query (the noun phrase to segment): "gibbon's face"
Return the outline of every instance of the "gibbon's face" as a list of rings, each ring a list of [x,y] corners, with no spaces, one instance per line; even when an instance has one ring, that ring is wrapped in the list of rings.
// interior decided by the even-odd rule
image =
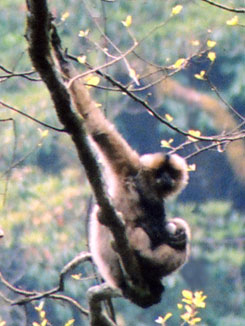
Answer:
[[[151,174],[152,179],[155,184],[155,188],[159,195],[165,197],[171,194],[175,193],[179,191],[187,184],[188,180],[187,166],[185,160],[176,154],[170,155],[162,153],[157,153],[153,154],[149,154],[143,155],[140,159],[141,163],[148,173]]]

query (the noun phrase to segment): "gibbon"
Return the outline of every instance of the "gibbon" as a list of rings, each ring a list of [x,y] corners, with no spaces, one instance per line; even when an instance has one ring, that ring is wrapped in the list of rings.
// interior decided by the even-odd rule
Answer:
[[[185,160],[176,154],[171,155],[160,153],[140,155],[132,149],[111,123],[107,120],[90,96],[89,92],[82,82],[77,80],[71,84],[70,90],[75,106],[82,117],[86,130],[94,145],[105,171],[105,179],[112,202],[116,210],[120,212],[125,224],[127,237],[139,262],[143,277],[149,286],[151,292],[155,297],[155,301],[147,303],[138,302],[137,297],[131,297],[127,288],[119,257],[113,247],[113,238],[109,228],[101,224],[98,219],[99,207],[95,206],[89,224],[89,244],[93,259],[104,280],[112,287],[120,288],[125,296],[135,303],[143,307],[159,302],[164,288],[161,282],[162,277],[169,275],[185,263],[189,255],[190,247],[189,243],[190,237],[190,229],[187,223],[181,218],[166,219],[164,204],[164,199],[170,195],[177,193],[185,187],[188,181],[188,174]]]

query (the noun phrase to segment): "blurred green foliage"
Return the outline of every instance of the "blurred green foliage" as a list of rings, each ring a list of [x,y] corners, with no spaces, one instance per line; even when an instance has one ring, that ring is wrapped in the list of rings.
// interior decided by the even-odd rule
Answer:
[[[15,285],[27,289],[40,291],[51,288],[57,284],[59,271],[76,253],[87,249],[86,222],[90,206],[91,192],[70,139],[64,134],[49,130],[47,137],[42,138],[43,127],[13,111],[0,106],[0,119],[12,118],[16,123],[0,121],[1,134],[0,169],[0,224],[5,232],[5,238],[0,241],[0,270],[7,279]],[[182,288],[189,288],[193,291],[202,290],[207,294],[207,308],[202,312],[203,326],[242,326],[245,322],[245,251],[244,186],[237,180],[225,158],[225,154],[207,152],[197,157],[197,171],[191,173],[190,184],[178,201],[167,202],[168,216],[183,216],[191,224],[193,236],[192,258],[182,271],[164,280],[166,288],[162,303],[145,311],[122,300],[117,300],[116,309],[128,325],[146,326],[153,325],[156,317],[170,311],[175,315],[167,324],[173,326],[179,324],[176,307]],[[225,95],[226,100],[233,105],[240,114],[245,114],[244,45],[244,28],[237,26],[227,26],[225,22],[233,17],[233,13],[223,11],[202,2],[186,0],[182,1],[183,11],[160,28],[154,28],[170,18],[172,7],[179,3],[174,1],[144,0],[105,2],[97,0],[82,2],[73,0],[61,1],[50,1],[50,7],[55,17],[62,40],[69,53],[76,55],[86,54],[89,62],[95,66],[105,62],[105,56],[91,42],[78,37],[79,31],[89,29],[89,38],[112,51],[110,44],[104,42],[92,19],[100,24],[110,39],[123,51],[133,44],[132,38],[120,22],[130,15],[134,18],[129,30],[138,41],[149,35],[135,51],[144,59],[159,65],[173,65],[178,58],[187,57],[197,50],[190,42],[197,40],[203,45],[209,38],[218,42],[215,49],[217,57],[210,76],[215,84]],[[95,90],[96,100],[106,106],[108,115],[116,119],[119,128],[132,145],[141,152],[160,150],[160,140],[172,134],[126,97],[114,91],[107,95],[101,91]],[[0,66],[15,72],[31,71],[32,67],[28,57],[25,36],[25,3],[20,0],[1,0],[0,9]],[[1,100],[33,117],[52,126],[60,127],[47,91],[40,81],[32,81],[19,77],[2,79],[0,90]],[[150,96],[148,102],[160,107],[161,113],[167,112],[176,118],[175,123],[183,129],[194,128],[209,133],[215,132],[211,118],[201,111],[197,113],[187,105],[174,99],[167,99],[161,106]],[[75,317],[77,325],[87,325],[87,321],[69,306],[48,300],[45,306],[48,319],[55,325],[64,325],[65,321]],[[194,78],[194,74],[207,67],[207,61],[196,59],[183,71],[176,75],[176,79],[201,91],[212,93],[204,82]],[[25,317],[21,309],[12,307],[0,301],[0,319],[6,320],[8,326],[19,326]],[[81,304],[86,305],[85,292],[91,281],[69,279],[65,293],[74,296]],[[130,82],[124,63],[120,63],[106,70],[122,82]],[[84,278],[92,273],[90,266],[80,266],[77,270]],[[33,320],[38,316],[31,303],[27,310]],[[235,7],[244,6],[244,0],[232,0],[231,4]],[[6,295],[11,295],[7,289],[0,285],[0,290]],[[69,16],[64,22],[60,19],[65,12],[69,12]],[[240,23],[245,24],[244,15],[239,15]],[[10,170],[11,165],[18,161],[22,162]],[[0,76],[9,75],[0,68]],[[174,135],[176,141],[181,142],[182,138]],[[106,12],[106,21],[102,12]]]

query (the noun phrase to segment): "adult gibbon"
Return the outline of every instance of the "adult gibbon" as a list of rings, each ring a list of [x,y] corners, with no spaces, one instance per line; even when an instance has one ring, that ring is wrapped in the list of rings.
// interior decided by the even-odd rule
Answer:
[[[125,281],[125,275],[122,269],[119,256],[113,247],[113,237],[108,227],[101,224],[98,218],[100,211],[99,206],[95,207],[90,220],[89,233],[89,243],[92,256],[104,280],[113,287],[120,288],[124,295],[140,306],[146,307],[160,301],[164,288],[161,282],[161,278],[170,274],[184,264],[188,257],[190,249],[190,230],[188,224],[181,218],[166,219],[164,204],[164,199],[168,196],[178,192],[188,183],[188,174],[185,160],[176,154],[172,155],[160,153],[148,154],[141,156],[133,150],[110,122],[106,118],[91,98],[88,90],[79,79],[70,84],[70,90],[75,106],[82,117],[88,134],[94,143],[105,171],[105,180],[115,209],[120,212],[125,224],[128,240],[135,253],[142,271],[143,278],[155,298],[154,302],[138,302],[137,297],[132,297]]]

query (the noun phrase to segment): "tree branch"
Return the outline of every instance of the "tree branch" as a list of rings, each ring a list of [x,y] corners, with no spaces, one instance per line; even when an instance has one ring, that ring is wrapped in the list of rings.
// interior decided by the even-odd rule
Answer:
[[[245,13],[245,8],[233,8],[223,5],[220,4],[213,1],[207,0],[200,0],[207,3],[218,8],[228,11],[236,13]]]
[[[4,71],[7,75],[0,75],[0,79],[4,79],[5,80],[14,77],[21,77],[28,80],[36,82],[39,81],[41,81],[41,79],[40,79],[29,77],[30,76],[36,73],[35,72],[35,71],[22,72],[16,73],[12,71],[8,70],[8,69],[1,65],[0,66],[0,70]]]
[[[27,118],[45,127],[51,129],[55,131],[61,132],[65,132],[67,130],[63,129],[60,129],[47,124],[27,114],[7,104],[1,101],[0,100],[0,105],[2,105],[4,107],[22,115]]]
[[[60,273],[60,277],[58,286],[50,290],[44,292],[28,291],[23,290],[15,287],[6,280],[0,272],[0,280],[10,291],[19,295],[24,296],[24,298],[18,299],[14,301],[7,298],[3,297],[3,299],[12,305],[23,305],[33,301],[38,300],[45,298],[52,298],[68,302],[76,307],[81,312],[86,315],[88,315],[88,311],[81,306],[77,301],[69,297],[62,295],[57,295],[56,293],[64,290],[64,284],[65,276],[80,264],[87,261],[91,261],[91,254],[87,252],[82,252],[79,254],[67,264],[65,265]]]
[[[108,299],[115,297],[120,297],[121,295],[121,291],[117,289],[113,288],[112,288],[105,283],[104,284],[96,286],[90,288],[87,295],[90,308],[90,317],[91,325],[94,326],[116,326],[116,324],[112,321],[105,315],[103,314],[102,310],[102,306],[101,302]]]

